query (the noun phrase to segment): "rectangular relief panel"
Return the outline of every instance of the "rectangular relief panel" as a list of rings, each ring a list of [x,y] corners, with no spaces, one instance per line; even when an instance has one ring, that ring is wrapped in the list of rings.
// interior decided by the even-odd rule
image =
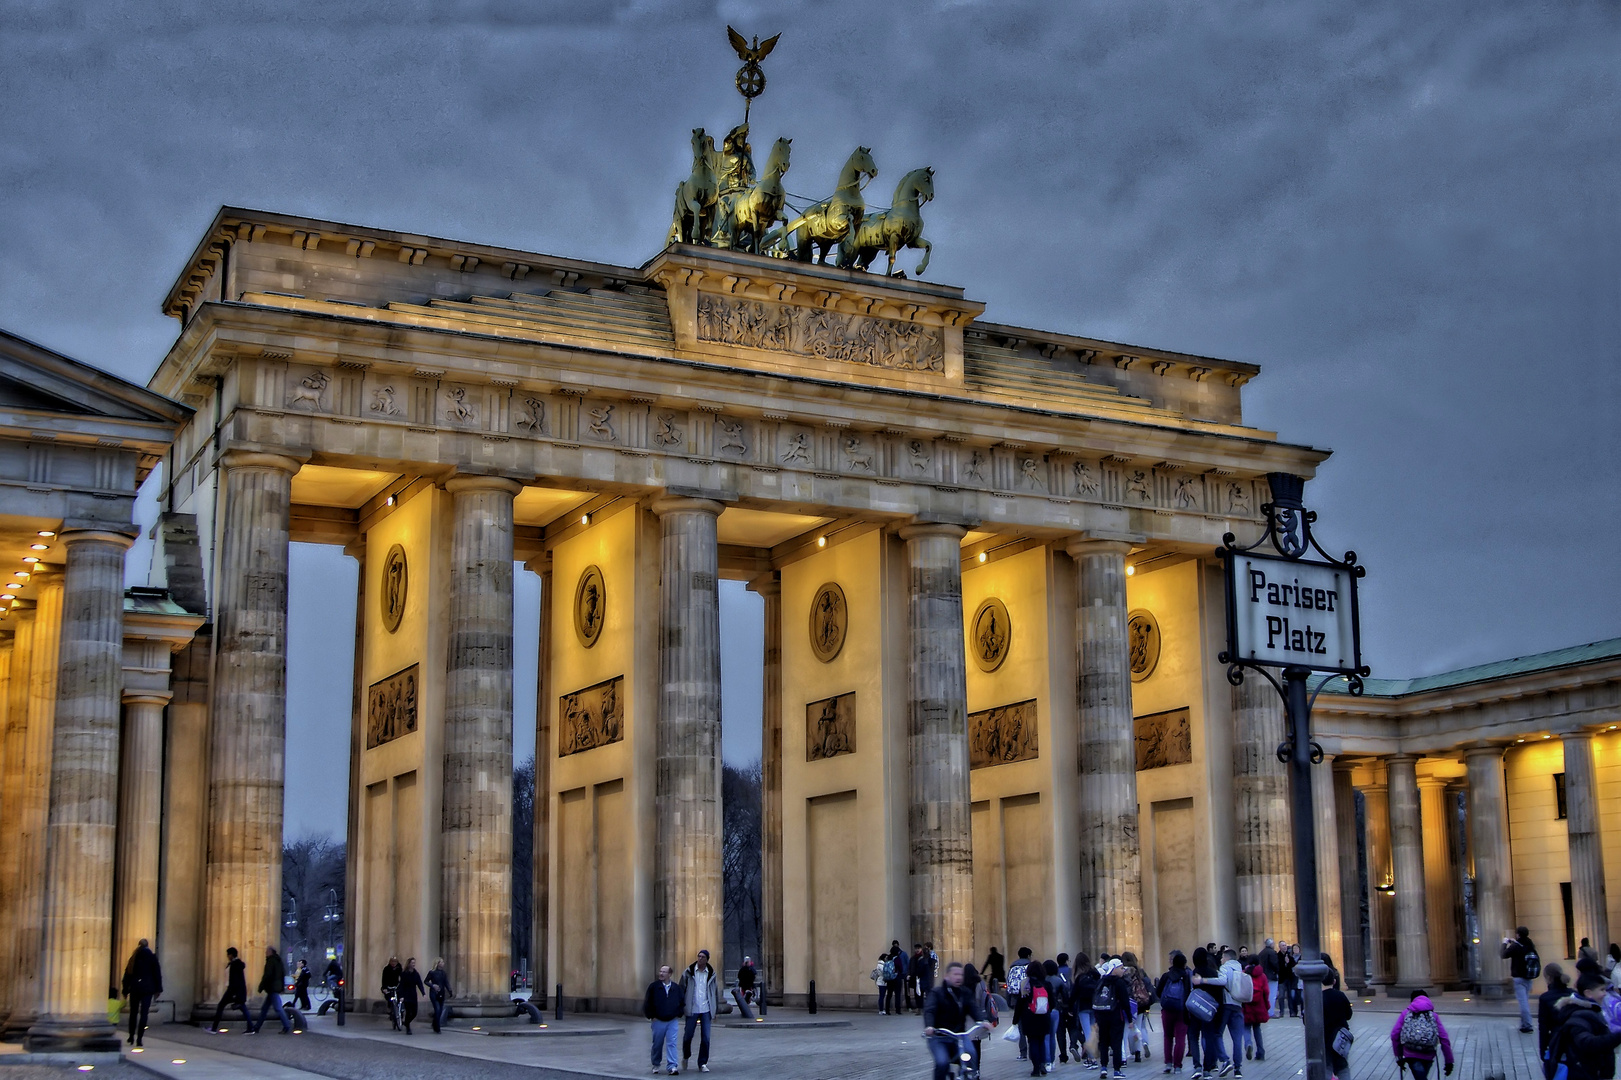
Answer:
[[[1141,771],[1173,765],[1186,764],[1192,762],[1190,719],[1189,709],[1184,707],[1134,718],[1136,770]]]
[[[621,741],[624,736],[623,712],[621,687],[622,675],[560,697],[558,757],[567,756]]]
[[[1039,754],[1037,723],[1037,701],[1032,699],[969,714],[968,720],[971,769],[1038,758]]]
[[[414,664],[371,685],[368,696],[366,748],[372,749],[417,730],[418,704],[418,665]]]
[[[856,694],[851,692],[807,704],[806,709],[806,737],[805,758],[807,762],[822,760],[854,752],[856,748]]]

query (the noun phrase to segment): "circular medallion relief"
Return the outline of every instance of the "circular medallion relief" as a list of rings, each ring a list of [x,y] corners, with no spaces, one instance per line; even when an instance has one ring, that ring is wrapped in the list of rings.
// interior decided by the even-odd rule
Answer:
[[[574,619],[577,635],[582,645],[586,648],[594,646],[598,639],[605,621],[605,587],[602,573],[596,565],[590,565],[582,573],[576,590]]]
[[[996,598],[989,598],[983,602],[976,611],[973,619],[970,649],[979,668],[987,673],[997,670],[1005,660],[1011,644],[1011,623],[1009,614],[1003,602]]]
[[[1156,618],[1144,608],[1129,612],[1128,619],[1129,657],[1132,682],[1139,682],[1148,678],[1156,668],[1161,652],[1161,633]]]
[[[829,582],[818,588],[812,602],[809,621],[810,642],[814,653],[823,664],[832,661],[840,652],[845,640],[848,618],[846,599],[841,587],[837,583]]]
[[[396,632],[403,618],[408,594],[408,566],[406,554],[402,545],[394,544],[384,559],[380,601],[382,621],[387,631],[391,633]]]

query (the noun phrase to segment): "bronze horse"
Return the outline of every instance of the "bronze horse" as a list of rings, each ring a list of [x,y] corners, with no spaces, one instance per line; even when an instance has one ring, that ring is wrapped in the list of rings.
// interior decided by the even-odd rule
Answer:
[[[922,168],[907,173],[896,187],[892,208],[866,218],[859,225],[851,239],[841,246],[840,265],[850,265],[866,271],[880,250],[888,253],[888,276],[896,276],[895,259],[898,252],[907,247],[922,249],[925,255],[913,273],[920,275],[925,271],[932,253],[932,245],[922,237],[923,224],[920,214],[920,205],[933,199],[932,168]]]
[[[693,163],[691,175],[679,184],[676,192],[673,220],[667,243],[707,243],[713,231],[718,197],[718,181],[711,163],[715,154],[713,140],[702,128],[694,128],[692,135]]]
[[[804,262],[812,262],[812,248],[816,249],[819,261],[826,264],[829,251],[854,234],[866,211],[862,191],[863,184],[878,174],[868,147],[858,147],[850,156],[841,171],[837,188],[834,195],[813,205],[782,229],[767,236],[767,244],[780,243],[792,257]],[[840,265],[846,265],[840,252]]]
[[[761,254],[767,234],[781,218],[786,195],[781,179],[790,168],[791,139],[778,138],[770,152],[761,179],[743,190],[720,196],[715,246]]]

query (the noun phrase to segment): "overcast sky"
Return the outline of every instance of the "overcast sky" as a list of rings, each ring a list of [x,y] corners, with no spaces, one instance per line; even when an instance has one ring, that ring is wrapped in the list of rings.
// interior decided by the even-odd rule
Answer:
[[[177,334],[158,306],[214,212],[225,203],[592,259],[640,265],[662,244],[673,185],[688,172],[692,127],[723,131],[741,117],[724,26],[781,38],[753,114],[755,147],[793,137],[792,192],[823,195],[853,145],[872,146],[881,201],[905,170],[932,164],[938,197],[924,212],[935,252],[929,275],[990,304],[986,318],[1259,363],[1264,375],[1245,391],[1248,421],[1336,453],[1306,492],[1331,547],[1355,546],[1369,568],[1363,609],[1366,653],[1378,676],[1403,677],[1621,635],[1621,444],[1616,417],[1621,398],[1621,7],[1614,3],[1350,2],[780,3],[283,2],[275,5],[45,2],[0,5],[0,326],[143,383]],[[349,711],[348,631],[328,643],[314,608],[354,579],[335,551],[308,550],[295,558],[289,831],[341,820],[343,773],[317,732]],[[728,669],[729,756],[747,756],[758,691],[738,680],[759,639],[736,634],[739,661]],[[519,674],[520,708],[533,703],[532,668]],[[758,610],[728,593],[728,613]]]

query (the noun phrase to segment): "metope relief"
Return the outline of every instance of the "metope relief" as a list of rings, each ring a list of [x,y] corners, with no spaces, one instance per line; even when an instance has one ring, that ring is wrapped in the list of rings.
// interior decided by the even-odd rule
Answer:
[[[418,665],[414,664],[370,686],[368,693],[366,748],[372,749],[417,730]]]
[[[388,552],[384,560],[380,602],[382,620],[385,628],[390,633],[396,632],[403,618],[408,592],[408,563],[403,545],[394,544]]]
[[[838,583],[828,582],[819,588],[812,601],[809,620],[809,633],[812,649],[818,660],[824,663],[831,662],[841,651],[847,631],[848,611],[844,593]]]
[[[968,720],[970,765],[972,769],[1038,758],[1039,754],[1037,723],[1037,701],[1033,699],[969,714]]]
[[[622,675],[590,687],[560,697],[558,757],[563,757],[618,742],[623,739],[621,691]]]
[[[702,293],[697,300],[697,327],[699,340],[763,350],[803,355],[894,370],[944,372],[944,336],[939,328],[869,316],[849,315],[818,308],[803,308]]]
[[[1009,614],[1003,601],[993,597],[982,602],[976,611],[972,623],[969,646],[977,665],[982,671],[992,672],[998,669],[1006,658],[1011,644],[1011,623]]]
[[[304,377],[290,389],[287,404],[287,408],[306,407],[313,411],[323,411],[323,395],[330,382],[329,376],[323,371],[314,371]]]
[[[590,565],[582,573],[577,586],[574,609],[575,628],[581,645],[588,649],[594,646],[599,638],[605,621],[606,609],[605,582],[602,573],[597,565]]]
[[[1138,609],[1128,613],[1128,652],[1132,682],[1142,682],[1153,674],[1160,656],[1162,642],[1160,629],[1153,614],[1145,609]]]
[[[806,762],[817,761],[855,752],[856,747],[855,708],[855,692],[844,694],[806,704]]]
[[[1135,752],[1135,767],[1138,771],[1192,762],[1190,718],[1190,710],[1186,707],[1134,718]]]

